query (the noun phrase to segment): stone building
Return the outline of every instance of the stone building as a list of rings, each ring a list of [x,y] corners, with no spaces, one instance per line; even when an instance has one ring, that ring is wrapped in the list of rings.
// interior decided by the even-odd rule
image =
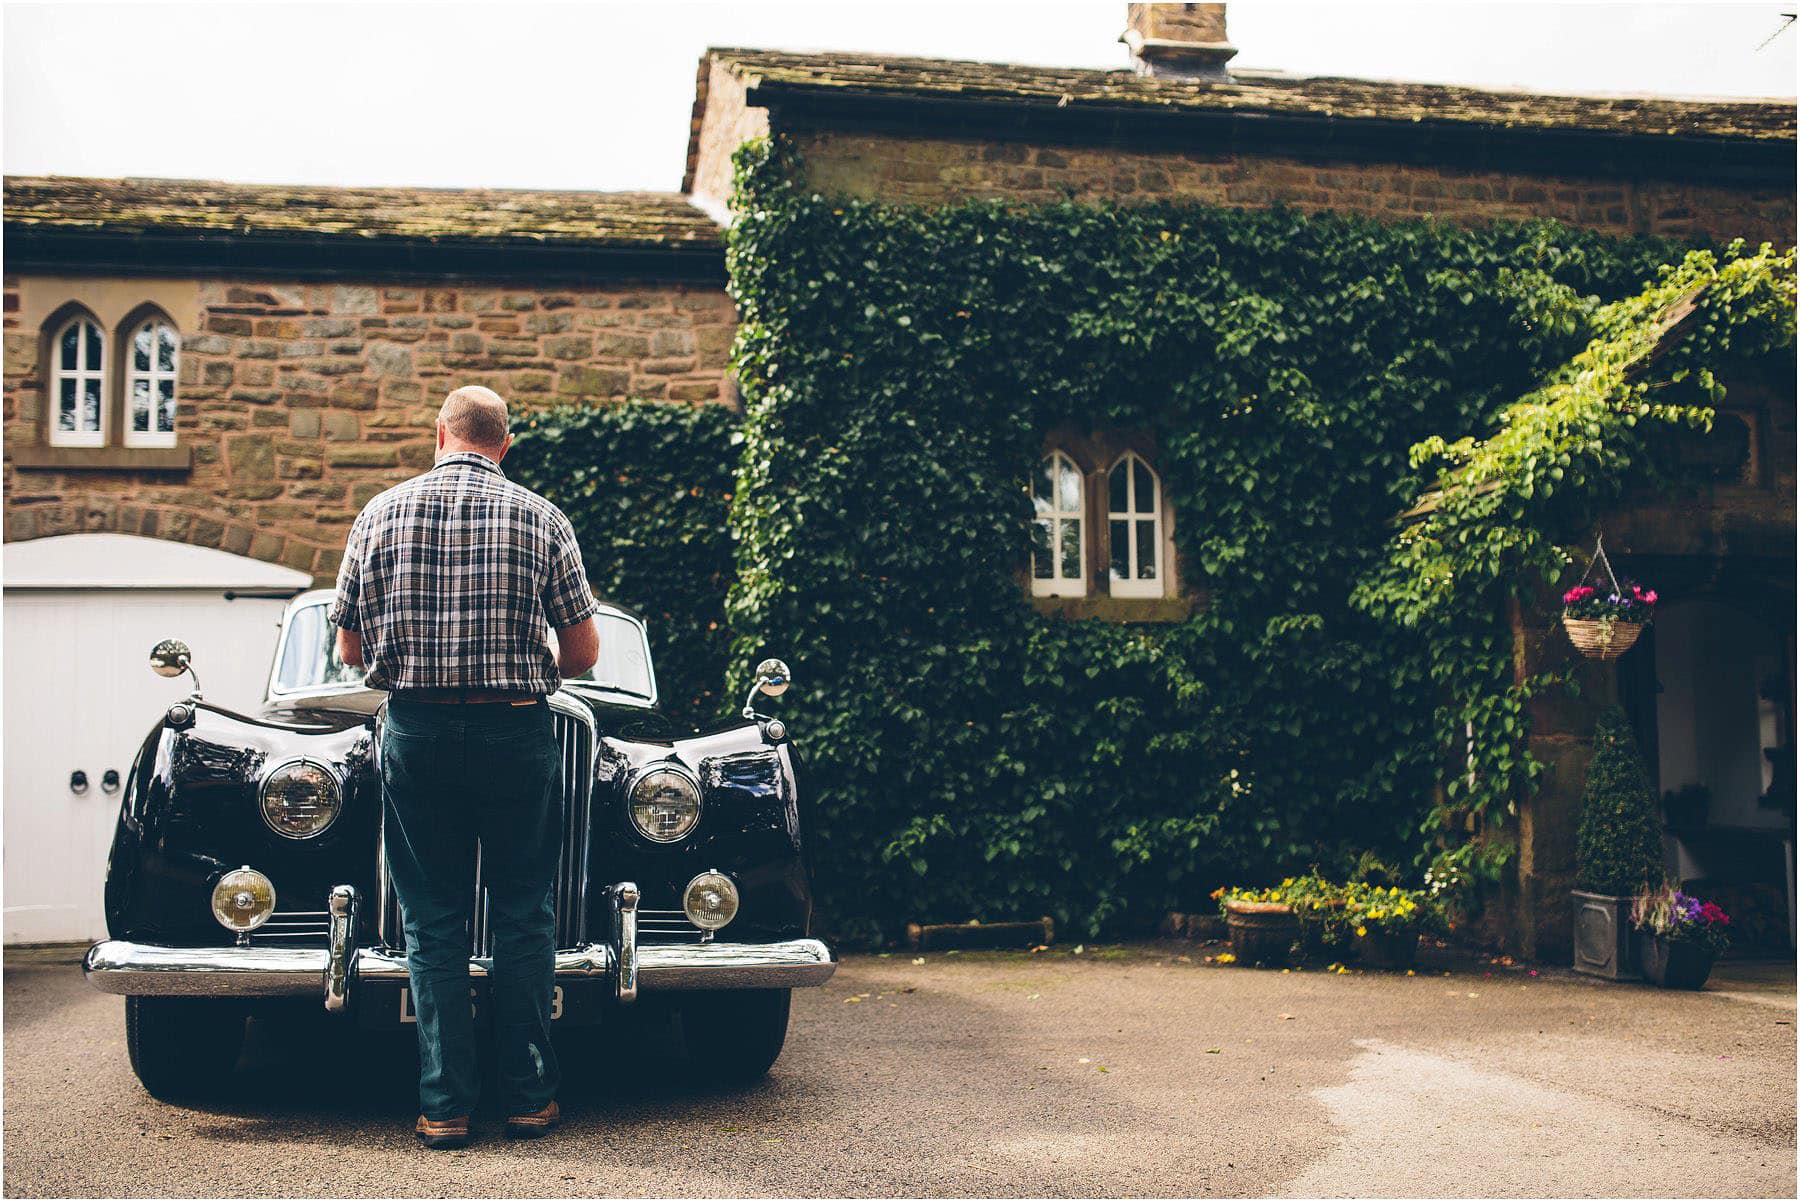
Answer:
[[[1467,222],[1543,217],[1611,233],[1792,241],[1795,222],[1795,118],[1792,103],[1565,96],[1233,70],[1222,5],[1130,5],[1130,69],[1103,71],[847,54],[715,49],[701,58],[681,192],[641,194],[270,187],[177,181],[8,178],[5,187],[5,538],[10,541],[98,532],[185,542],[331,579],[348,521],[373,493],[429,465],[434,405],[454,383],[485,382],[523,406],[641,396],[681,403],[734,403],[727,367],[734,313],[723,283],[732,153],[745,139],[774,131],[793,140],[815,190],[928,205],[984,196],[1023,202],[1169,200]],[[1777,584],[1770,620],[1793,607],[1794,394],[1790,375],[1743,393],[1748,463],[1702,506],[1620,518],[1627,553],[1671,557],[1668,570],[1716,582],[1745,570]],[[1562,772],[1526,809],[1519,881],[1497,935],[1518,951],[1566,956],[1573,796],[1588,715],[1571,708],[1541,713],[1533,739]],[[1780,621],[1766,650],[1793,694],[1792,623]],[[1792,748],[1791,703],[1767,737]]]

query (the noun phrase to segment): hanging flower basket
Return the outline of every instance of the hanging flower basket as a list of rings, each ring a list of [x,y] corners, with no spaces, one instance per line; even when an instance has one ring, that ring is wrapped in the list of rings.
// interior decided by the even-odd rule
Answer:
[[[1629,581],[1622,582],[1614,575],[1601,542],[1597,540],[1594,558],[1581,582],[1564,594],[1562,623],[1573,645],[1587,658],[1608,661],[1624,655],[1637,641],[1644,627],[1650,624],[1658,594]],[[1604,570],[1606,582],[1589,585],[1587,581],[1597,567]]]
[[[1565,613],[1562,620],[1571,642],[1585,657],[1602,661],[1615,659],[1631,649],[1640,635],[1644,624],[1607,618],[1597,619],[1574,618]]]

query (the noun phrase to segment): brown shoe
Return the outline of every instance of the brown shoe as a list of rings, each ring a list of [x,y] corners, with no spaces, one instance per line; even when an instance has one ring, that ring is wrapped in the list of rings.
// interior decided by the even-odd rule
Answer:
[[[556,1101],[552,1100],[541,1110],[535,1113],[508,1117],[505,1128],[508,1137],[533,1139],[542,1137],[555,1127],[560,1121],[560,1110]]]
[[[418,1118],[414,1133],[427,1148],[438,1149],[454,1149],[464,1147],[469,1140],[470,1128],[469,1118],[465,1116],[446,1120],[431,1120],[422,1115]]]

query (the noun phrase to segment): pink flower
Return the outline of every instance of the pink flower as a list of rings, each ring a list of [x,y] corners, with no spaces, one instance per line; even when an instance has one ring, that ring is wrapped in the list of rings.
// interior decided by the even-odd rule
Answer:
[[[1643,599],[1646,604],[1654,605],[1657,601],[1658,595],[1655,590],[1651,590],[1643,595]]]

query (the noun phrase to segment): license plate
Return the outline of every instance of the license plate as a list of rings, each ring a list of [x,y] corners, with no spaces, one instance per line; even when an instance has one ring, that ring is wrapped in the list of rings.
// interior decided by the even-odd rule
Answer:
[[[418,1020],[411,985],[363,984],[353,993],[360,1025],[373,1028],[397,1028],[414,1026]],[[591,1025],[600,1022],[606,981],[587,985],[555,985],[552,998],[550,1019],[558,1027]],[[490,989],[486,981],[471,982],[469,993],[471,1008],[478,1026],[486,1025],[491,1015]]]

